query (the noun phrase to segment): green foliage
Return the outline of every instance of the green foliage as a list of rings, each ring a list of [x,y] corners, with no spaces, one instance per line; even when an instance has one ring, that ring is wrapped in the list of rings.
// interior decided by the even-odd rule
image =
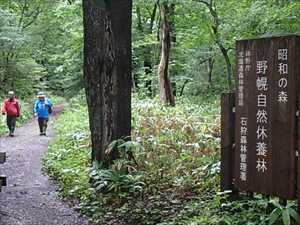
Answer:
[[[235,63],[235,44],[236,40],[300,32],[299,18],[300,2],[295,0],[284,1],[280,0],[214,0],[219,25],[217,35],[211,31],[216,22],[208,7],[200,0],[168,0],[176,5],[172,17],[173,38],[170,66],[170,72],[172,83],[177,95],[178,106],[171,108],[164,108],[157,98],[149,99],[145,96],[156,96],[158,88],[157,69],[160,56],[160,43],[159,38],[160,18],[156,0],[135,0],[133,4],[133,71],[136,94],[133,101],[132,140],[128,142],[117,140],[111,144],[107,151],[117,148],[121,157],[109,168],[105,169],[98,165],[91,165],[90,142],[87,111],[83,103],[86,99],[82,96],[72,100],[70,107],[59,120],[56,127],[59,135],[56,141],[52,144],[44,161],[44,165],[48,172],[59,180],[63,196],[76,198],[80,200],[79,208],[94,220],[106,224],[158,224],[162,225],[181,224],[230,224],[234,225],[269,224],[292,224],[299,220],[292,202],[285,206],[276,205],[271,207],[268,200],[260,196],[253,199],[244,199],[234,202],[229,202],[218,194],[220,164],[219,159],[220,123],[218,102],[215,97],[228,88],[226,81],[226,66],[216,39],[227,49],[233,68]],[[16,1],[0,0],[0,93],[6,93],[8,89],[14,89],[22,99],[33,94],[39,89],[47,89],[68,97],[74,96],[83,87],[82,76],[83,37],[81,0],[63,1],[38,0]],[[31,117],[31,108],[33,103],[23,103],[23,116],[19,120],[22,124]],[[3,121],[0,125],[0,133],[7,131]]]
[[[284,225],[299,224],[300,222],[300,215],[295,210],[296,206],[295,203],[291,202],[287,203],[287,205],[285,206],[281,205],[278,201],[272,200],[271,202],[275,207],[275,208],[270,215],[269,221],[269,225],[272,225],[281,220],[282,221]]]
[[[86,113],[86,108],[79,104],[80,99],[75,102],[72,102],[72,107],[67,110],[63,117],[59,118],[56,124],[56,129],[60,134],[55,143],[51,146],[47,155],[44,160],[44,165],[51,175],[57,177],[62,185],[61,187],[64,195],[79,198],[85,198],[91,194],[91,190],[89,185],[90,161],[90,154],[88,136],[88,123],[86,119],[87,111]]]
[[[143,180],[143,174],[139,173],[137,169],[137,165],[129,158],[129,155],[134,153],[137,149],[141,148],[139,144],[133,141],[116,140],[111,143],[108,147],[105,152],[106,155],[110,155],[112,150],[117,149],[119,156],[112,164],[109,169],[104,169],[103,165],[99,162],[95,161],[93,167],[92,171],[90,175],[93,182],[93,186],[96,192],[102,194],[106,194],[111,195],[111,198],[118,201],[131,194],[134,195],[139,195],[142,191],[145,184],[142,180]]]
[[[0,0],[0,42],[1,48],[0,53],[0,82],[2,90],[10,89],[14,89],[21,95],[30,95],[36,92],[36,90],[48,88],[58,94],[65,94],[72,95],[82,88],[82,55],[83,37],[82,26],[81,1],[53,1],[47,0],[39,1],[35,0],[19,1],[12,1]]]
[[[179,100],[179,104],[174,108],[168,108],[161,106],[158,99],[133,99],[132,141],[115,140],[106,151],[108,155],[112,149],[117,148],[121,157],[113,163],[110,168],[104,168],[98,163],[90,164],[90,145],[86,107],[82,105],[83,97],[79,97],[71,102],[70,106],[58,120],[56,127],[59,135],[44,159],[44,165],[47,171],[59,181],[63,197],[78,198],[80,203],[77,208],[90,217],[92,221],[105,224],[174,225],[243,225],[298,224],[299,216],[295,211],[295,202],[290,202],[284,207],[277,202],[257,194],[254,198],[245,196],[235,201],[229,201],[226,193],[219,193],[219,173],[220,169],[219,156],[219,140],[220,135],[218,102],[210,98],[209,103],[200,99],[192,100],[202,102],[199,106],[184,98]],[[134,160],[128,158],[128,153],[132,153]]]
[[[177,92],[177,96],[182,94],[186,96],[195,95],[204,95],[208,92],[216,94],[228,89],[226,81],[226,67],[223,56],[216,42],[216,37],[227,50],[232,66],[235,64],[235,40],[300,32],[299,15],[300,3],[296,1],[264,0],[248,1],[224,0],[214,0],[215,6],[219,21],[219,27],[217,36],[211,31],[215,21],[206,5],[197,0],[177,1],[170,1],[175,4],[175,10],[171,17],[173,35],[172,51],[170,65],[170,73],[174,88]],[[0,46],[0,83],[2,89],[11,88],[18,90],[23,95],[32,93],[36,89],[47,88],[61,95],[72,96],[83,88],[82,70],[83,62],[83,34],[81,0],[67,1],[34,0],[16,1],[0,0]],[[160,20],[159,9],[156,5],[157,0],[135,0],[133,4],[133,73],[136,86],[135,90],[144,97],[148,95],[155,96],[158,90],[157,67],[160,56],[160,45],[159,36]],[[209,69],[209,58],[212,63]],[[211,70],[211,80],[208,78]]]
[[[100,193],[104,194],[108,193],[112,195],[119,200],[120,199],[124,197],[126,197],[127,193],[130,194],[136,194],[140,193],[143,189],[144,183],[141,181],[143,176],[139,175],[140,176],[123,173],[117,170],[105,170],[101,169],[103,170],[96,170],[92,171],[91,176],[93,180],[93,185],[96,191]]]
[[[170,69],[171,74],[171,78],[176,84],[177,94],[179,95],[184,86],[184,94],[202,95],[210,91],[217,93],[227,90],[226,77],[226,69],[224,59],[216,43],[216,36],[212,31],[214,20],[206,5],[197,0],[186,0],[184,1],[175,1],[174,25],[175,29],[176,42],[172,43],[172,53]],[[254,1],[218,0],[213,0],[219,20],[218,36],[221,42],[228,51],[231,62],[234,68],[235,60],[235,43],[237,40],[293,33],[299,34],[300,30],[298,13],[300,5],[298,1],[258,0]],[[141,78],[140,83],[144,83],[148,80],[152,80],[154,92],[157,87],[156,65],[158,64],[160,50],[157,36],[159,24],[159,15],[155,17],[153,32],[142,32],[139,28],[139,23],[137,11],[137,7],[140,8],[143,26],[148,28],[152,10],[156,1],[150,1],[140,0],[134,2],[133,27],[134,37],[133,41],[134,57],[134,70],[135,76]],[[151,58],[152,66],[151,73],[146,73],[143,62],[146,57]],[[212,81],[209,83],[209,58],[213,58],[212,77]],[[141,92],[146,93],[142,88]]]
[[[0,8],[0,43],[1,47],[0,52],[1,55],[0,60],[0,79],[1,87],[0,91],[5,92],[9,89],[16,90],[19,95],[26,96],[33,94],[37,88],[42,88],[42,86],[36,87],[36,84],[43,74],[44,70],[32,57],[29,50],[28,52],[29,42],[32,41],[30,36],[25,32],[21,30],[16,21],[17,17],[15,14],[8,11]]]
[[[186,197],[192,199],[201,191],[215,190],[218,183],[218,172],[219,168],[217,151],[219,139],[218,114],[217,102],[198,106],[194,105],[185,99],[181,99],[181,104],[174,108],[165,108],[161,106],[158,99],[138,100],[133,101],[133,128],[132,141],[126,142],[118,140],[111,144],[105,153],[109,154],[110,149],[117,147],[121,156],[110,168],[104,169],[99,165],[94,165],[91,170],[88,129],[88,124],[86,116],[86,108],[81,105],[79,100],[75,100],[61,118],[57,121],[58,139],[52,145],[44,161],[45,168],[58,179],[61,185],[63,195],[67,197],[75,197],[81,200],[80,209],[96,221],[108,221],[115,217],[121,222],[145,224],[155,224],[154,221],[161,222],[175,217],[177,212],[181,211],[187,202]],[[133,153],[134,161],[128,158],[129,153]]]
[[[216,106],[217,102],[198,106],[194,105],[186,99],[182,100],[178,107],[172,108],[166,108],[160,105],[157,99],[154,100],[144,99],[143,102],[133,102],[134,109],[133,132],[133,137],[142,145],[145,150],[135,153],[136,159],[140,167],[148,172],[149,186],[152,179],[163,184],[165,181],[167,185],[174,185],[183,191],[186,187],[188,189],[192,186],[197,187],[201,178],[201,166],[207,162],[207,157],[217,163],[216,151],[219,141],[218,109]]]
[[[78,93],[79,90],[83,88],[82,70],[83,64],[83,37],[82,14],[82,8],[81,10],[82,0],[71,1],[61,1],[54,4],[40,17],[39,32],[41,32],[42,38],[39,44],[44,47],[36,54],[36,58],[43,62],[45,68],[48,73],[46,77],[46,84],[48,88],[58,94],[67,96],[68,97]]]

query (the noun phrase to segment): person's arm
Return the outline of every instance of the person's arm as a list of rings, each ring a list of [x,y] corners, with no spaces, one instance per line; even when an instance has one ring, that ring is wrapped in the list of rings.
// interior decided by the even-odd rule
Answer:
[[[3,115],[6,114],[7,110],[6,111],[7,106],[7,102],[5,100],[2,107],[2,111],[1,109]]]
[[[19,101],[16,101],[17,111],[17,117],[19,117],[21,113],[21,107]]]
[[[36,115],[37,117],[38,105],[38,101],[36,101],[34,105],[33,112],[35,117]]]

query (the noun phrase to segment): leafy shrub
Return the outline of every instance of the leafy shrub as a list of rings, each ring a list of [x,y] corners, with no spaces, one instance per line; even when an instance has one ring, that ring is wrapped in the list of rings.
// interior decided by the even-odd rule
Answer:
[[[299,224],[300,224],[300,217],[298,213],[298,212],[295,211],[296,206],[294,202],[290,202],[285,206],[281,205],[278,201],[272,200],[271,202],[275,208],[270,215],[269,220],[269,225],[277,224],[280,221],[282,221],[284,225]]]
[[[43,161],[44,167],[50,174],[58,179],[61,185],[62,194],[65,196],[69,196],[82,199],[83,200],[92,193],[89,183],[90,164],[90,155],[91,155],[89,147],[88,121],[81,119],[86,117],[86,108],[80,104],[81,99],[76,99],[76,101],[71,102],[72,105],[56,123],[56,128],[60,135],[57,138],[55,142],[50,147],[48,152]]]
[[[111,193],[119,199],[121,197],[125,197],[127,193],[131,193],[133,194],[138,193],[142,191],[145,184],[141,181],[143,176],[139,175],[139,176],[135,175],[120,173],[120,171],[112,170],[95,170],[93,171],[92,171],[91,175],[93,179],[93,185],[95,188],[95,190],[101,193]]]
[[[109,167],[105,169],[99,164],[92,165],[90,159],[91,155],[87,112],[86,107],[82,104],[84,100],[82,96],[72,100],[71,105],[58,120],[56,124],[58,136],[55,142],[51,145],[48,153],[44,159],[44,165],[48,172],[59,181],[63,196],[78,199],[80,203],[77,208],[90,217],[92,221],[105,224],[156,225],[259,225],[274,224],[278,225],[297,224],[298,216],[295,212],[295,206],[292,201],[286,206],[275,204],[273,199],[270,203],[268,198],[258,195],[253,198],[245,197],[233,202],[226,200],[226,193],[218,193],[220,164],[219,159],[219,146],[220,134],[218,101],[196,105],[185,99],[180,99],[177,108],[164,108],[157,99],[133,100],[133,124],[132,141],[115,140],[108,148],[106,154],[113,148],[118,147],[120,158]],[[133,153],[134,161],[128,158],[128,152]]]
[[[219,129],[218,102],[198,106],[184,99],[180,100],[178,106],[174,108],[166,108],[160,105],[158,99],[152,100],[148,99],[140,100],[134,98],[133,102],[132,141],[126,142],[118,140],[112,143],[107,150],[107,155],[113,147],[118,147],[120,158],[113,163],[110,168],[104,169],[99,165],[95,165],[91,169],[90,154],[90,146],[88,122],[86,107],[80,103],[84,101],[82,96],[77,99],[72,100],[71,106],[58,120],[56,127],[59,135],[55,142],[51,145],[48,153],[44,160],[45,168],[61,182],[62,194],[67,197],[75,197],[80,199],[81,203],[79,208],[92,217],[94,221],[108,221],[117,219],[120,223],[143,224],[154,224],[175,216],[177,212],[183,209],[185,204],[203,190],[210,189],[216,189],[218,182],[217,172],[219,167],[218,160]],[[134,160],[128,159],[128,151],[134,155]],[[140,205],[136,209],[135,205]]]

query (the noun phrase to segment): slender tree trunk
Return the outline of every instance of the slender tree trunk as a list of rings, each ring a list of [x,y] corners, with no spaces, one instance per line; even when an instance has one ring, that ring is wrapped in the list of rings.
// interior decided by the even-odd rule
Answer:
[[[132,0],[117,0],[105,1],[83,0],[84,28],[84,76],[87,102],[88,106],[90,127],[92,144],[92,160],[101,162],[104,166],[108,166],[118,155],[117,151],[113,151],[110,155],[105,154],[105,150],[112,141],[123,138],[125,139],[130,136],[131,128],[131,26]]]
[[[232,83],[233,71],[231,63],[228,52],[228,48],[227,50],[222,42],[219,31],[220,21],[216,6],[216,2],[214,0],[206,1],[199,0],[199,2],[207,6],[213,19],[212,31],[213,31],[215,42],[218,47],[220,50],[224,58],[226,64],[227,76],[228,85],[229,89],[232,89]]]
[[[174,96],[172,90],[171,84],[169,78],[169,65],[171,46],[170,21],[168,20],[169,8],[167,3],[162,3],[160,7],[161,19],[161,48],[162,46],[161,53],[161,58],[160,63],[158,69],[160,88],[160,98],[163,103],[167,105],[174,106],[175,104]]]
[[[175,13],[175,6],[177,6],[173,3],[171,3],[169,7],[169,14],[168,12],[169,18],[168,18],[170,26],[171,40],[172,43],[175,44],[177,40],[176,33],[175,18],[174,19]]]
[[[145,49],[145,55],[144,62],[145,72],[147,76],[148,80],[146,81],[145,86],[147,90],[149,96],[152,97],[153,95],[152,81],[152,77],[151,76],[153,71],[151,70],[153,69],[152,62],[152,51],[153,51],[151,46],[147,46]],[[151,13],[150,23],[148,31],[148,34],[152,34],[155,20],[157,13],[157,9],[159,4],[159,0],[157,0],[153,7],[152,14]]]
[[[176,47],[176,43],[177,39],[176,34],[175,18],[175,6],[177,6],[173,3],[171,3],[169,7],[168,19],[169,21],[170,27],[171,45],[172,47]],[[173,91],[173,95],[176,96],[177,88],[176,81],[173,80],[171,83],[171,86]],[[177,73],[177,70],[172,68],[169,70],[173,77],[176,77]],[[171,63],[174,59],[174,57],[170,51],[170,61]]]
[[[151,79],[153,65],[152,67],[152,47],[147,45],[141,47],[145,50],[143,50],[144,63],[144,69],[147,79],[144,85],[145,85],[147,93],[147,95],[151,97],[153,93],[152,86],[152,77]],[[153,9],[151,15],[149,27],[143,26],[142,17],[140,9],[139,5],[136,10],[137,14],[137,27],[138,29],[143,35],[152,34],[156,15],[157,13],[158,1],[154,4]],[[138,78],[136,78],[136,83],[138,83]]]
[[[151,97],[153,96],[152,79],[152,68],[151,55],[150,57],[147,53],[147,55],[145,55],[144,64],[145,72],[147,79],[145,83],[145,85],[147,93],[148,96]],[[151,49],[150,48],[146,48],[150,51],[151,53]]]
[[[179,96],[183,96],[184,90],[189,81],[190,80],[185,80],[184,84],[183,84],[181,89],[180,94]]]
[[[228,51],[221,43],[217,42],[217,46],[218,45],[220,50],[221,50],[223,56],[226,64],[227,74],[227,80],[229,88],[230,90],[232,87],[232,80],[233,74],[231,62],[228,54]]]
[[[210,57],[208,60],[208,85],[209,83],[208,88],[211,88],[213,83],[212,82],[212,74],[214,65],[214,61],[213,57]]]

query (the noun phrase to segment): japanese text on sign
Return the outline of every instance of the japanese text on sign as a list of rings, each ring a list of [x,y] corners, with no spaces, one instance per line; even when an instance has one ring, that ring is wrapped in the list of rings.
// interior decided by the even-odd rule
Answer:
[[[268,146],[266,140],[268,137],[267,122],[268,124],[268,114],[266,109],[267,105],[268,78],[267,75],[268,67],[268,63],[265,59],[261,61],[257,61],[256,66],[256,74],[257,76],[256,85],[258,93],[257,100],[257,106],[256,121],[257,125],[256,136],[256,154],[257,158],[256,163],[256,168],[259,173],[264,173],[267,169],[267,159],[266,159],[268,151]]]

